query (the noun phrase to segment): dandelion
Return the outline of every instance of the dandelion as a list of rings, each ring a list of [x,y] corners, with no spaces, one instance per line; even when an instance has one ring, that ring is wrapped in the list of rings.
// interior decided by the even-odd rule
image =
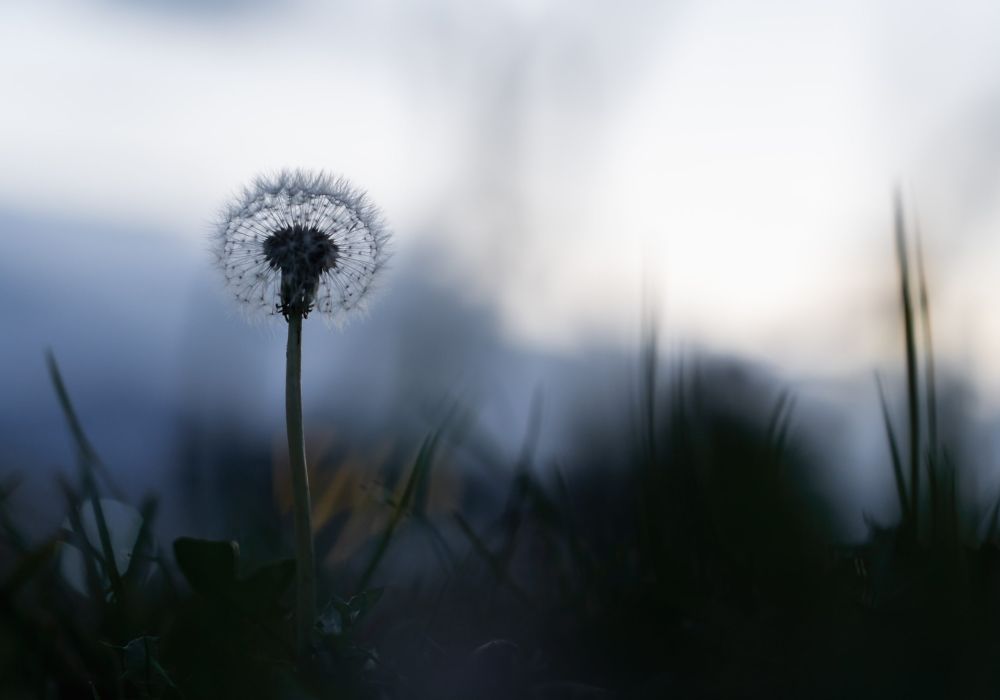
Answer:
[[[386,260],[389,234],[377,209],[367,201],[367,197],[342,179],[298,170],[256,179],[223,214],[216,230],[216,254],[227,283],[248,316],[282,316],[288,324],[286,363],[286,423],[292,478],[296,544],[297,578],[296,630],[299,652],[307,651],[316,614],[316,570],[312,536],[311,510],[301,411],[301,344],[302,322],[315,308],[328,322],[339,326],[354,313],[364,310]]]
[[[377,209],[367,201],[367,197],[344,180],[302,171],[286,171],[272,177],[260,177],[224,212],[217,229],[216,253],[228,285],[246,314],[251,317],[282,314],[287,319],[296,312],[305,317],[315,308],[329,322],[339,326],[354,312],[365,310],[379,272],[385,263],[388,234]]]

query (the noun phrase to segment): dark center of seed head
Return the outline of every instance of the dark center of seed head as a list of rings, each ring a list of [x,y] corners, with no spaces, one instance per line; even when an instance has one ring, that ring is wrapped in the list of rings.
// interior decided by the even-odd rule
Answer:
[[[263,242],[263,253],[270,267],[281,272],[281,302],[278,310],[287,317],[291,311],[307,315],[312,306],[320,277],[323,273],[336,267],[339,254],[337,245],[317,229],[296,224],[274,232]]]

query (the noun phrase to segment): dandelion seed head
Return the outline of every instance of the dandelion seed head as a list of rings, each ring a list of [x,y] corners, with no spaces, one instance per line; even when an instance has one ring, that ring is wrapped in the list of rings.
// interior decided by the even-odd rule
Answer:
[[[368,201],[367,196],[342,179],[320,172],[293,170],[256,178],[222,213],[215,230],[214,245],[218,265],[245,314],[254,317],[316,312],[333,325],[342,325],[352,314],[365,311],[388,257],[389,233],[377,208]]]

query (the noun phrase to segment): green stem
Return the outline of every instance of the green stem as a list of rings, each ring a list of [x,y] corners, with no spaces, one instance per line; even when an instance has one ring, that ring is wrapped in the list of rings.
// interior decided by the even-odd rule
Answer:
[[[302,313],[293,312],[288,315],[288,338],[286,358],[286,421],[293,492],[293,504],[296,542],[297,580],[296,618],[297,646],[300,653],[307,651],[316,608],[316,569],[312,535],[311,505],[305,453],[301,400],[301,351]]]

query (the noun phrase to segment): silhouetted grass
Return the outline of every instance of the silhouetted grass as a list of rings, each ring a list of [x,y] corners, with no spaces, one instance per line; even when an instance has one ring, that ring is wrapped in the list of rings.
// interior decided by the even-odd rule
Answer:
[[[90,444],[53,356],[48,368],[79,459],[76,477],[61,482],[67,525],[39,543],[24,535],[7,507],[17,495],[15,481],[0,488],[0,696],[5,697],[176,698],[326,698],[988,697],[1000,691],[1000,552],[995,545],[1000,501],[985,515],[958,499],[959,468],[940,429],[927,276],[919,243],[914,261],[901,205],[897,199],[894,232],[903,337],[905,435],[893,419],[893,401],[875,376],[900,515],[897,523],[872,523],[865,542],[837,542],[815,490],[817,450],[797,428],[796,396],[739,364],[686,356],[665,364],[655,324],[646,322],[635,381],[623,378],[633,402],[582,420],[573,450],[560,465],[536,464],[536,445],[543,430],[542,392],[536,395],[524,435],[506,439],[522,446],[510,464],[474,432],[472,417],[455,407],[420,445],[353,451],[368,457],[313,467],[321,602],[307,657],[297,655],[291,616],[295,560],[246,553],[290,551],[288,513],[281,510],[283,481],[246,465],[266,462],[267,447],[244,435],[213,442],[211,461],[227,478],[213,507],[246,524],[244,542],[183,537],[164,548],[155,535],[156,500],[127,509]],[[123,517],[140,523],[126,540],[127,564],[121,562]],[[452,499],[440,495],[449,483],[462,487]],[[970,523],[988,523],[985,539]]]

